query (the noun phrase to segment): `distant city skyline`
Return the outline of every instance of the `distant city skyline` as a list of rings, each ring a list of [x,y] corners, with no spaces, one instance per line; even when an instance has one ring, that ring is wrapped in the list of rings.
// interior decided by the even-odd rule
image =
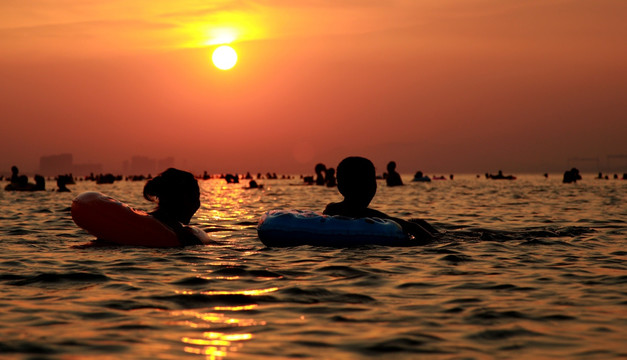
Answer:
[[[118,168],[112,167],[108,169],[101,163],[74,163],[74,156],[70,153],[61,153],[63,154],[44,155],[39,158],[39,167],[34,169],[25,168],[16,163],[11,166],[17,166],[21,173],[31,173],[46,176],[54,176],[62,174],[72,174],[75,176],[85,176],[90,174],[113,173],[127,175],[146,175],[150,174],[154,175],[170,167],[175,167],[175,161],[173,157],[168,157],[161,159],[157,159],[146,156],[138,155],[131,156],[130,160],[124,160]],[[1,169],[0,174],[10,174],[10,166],[6,169]]]
[[[73,154],[67,153],[63,154],[45,155],[39,157],[39,166],[34,169],[15,164],[0,169],[0,175],[10,175],[10,167],[16,165],[23,174],[50,176],[71,173],[75,176],[85,176],[90,174],[109,173],[124,175],[154,175],[170,167],[176,167],[191,171],[196,174],[202,174],[205,170],[210,174],[233,173],[244,174],[248,171],[252,174],[271,172],[276,172],[280,174],[313,174],[314,165],[319,162],[313,162],[300,171],[284,171],[273,169],[220,169],[209,167],[190,168],[176,162],[174,157],[166,157],[158,159],[143,155],[132,155],[129,159],[121,161],[119,165],[111,164],[105,166],[101,163],[81,163],[75,164]],[[574,167],[585,173],[594,173],[601,172],[610,174],[627,172],[627,154],[611,154],[606,156],[588,157],[573,157],[565,160],[564,165],[560,168],[529,170],[517,170],[511,167],[503,168],[494,167],[476,171],[430,170],[424,168],[410,169],[402,160],[394,159],[399,165],[400,173],[408,175],[413,174],[419,170],[429,174],[481,174],[494,172],[501,170],[511,173],[560,173]],[[376,165],[378,174],[384,173],[387,160],[380,160]],[[336,167],[335,163],[320,161],[328,167]]]

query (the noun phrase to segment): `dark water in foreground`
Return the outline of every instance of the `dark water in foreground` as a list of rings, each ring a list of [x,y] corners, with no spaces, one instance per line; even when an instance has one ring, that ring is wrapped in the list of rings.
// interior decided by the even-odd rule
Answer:
[[[142,183],[123,182],[110,185],[78,183],[71,193],[0,193],[0,358],[65,359],[90,358],[111,359],[269,359],[298,358],[337,359],[385,358],[474,359],[562,358],[588,359],[627,358],[627,181],[585,180],[575,185],[563,185],[555,175],[548,180],[532,175],[513,181],[494,181],[460,176],[454,181],[409,184],[400,188],[380,187],[372,207],[400,217],[423,217],[447,232],[443,239],[429,246],[413,248],[372,247],[341,249],[307,247],[267,249],[257,239],[255,225],[265,210],[295,208],[321,210],[327,202],[340,199],[335,189],[289,185],[299,180],[266,180],[264,190],[247,190],[215,180],[201,181],[203,206],[192,221],[225,244],[221,246],[199,246],[182,249],[108,248],[76,250],[69,247],[92,239],[73,224],[68,210],[73,197],[84,190],[98,190],[140,208],[151,208],[141,197]]]

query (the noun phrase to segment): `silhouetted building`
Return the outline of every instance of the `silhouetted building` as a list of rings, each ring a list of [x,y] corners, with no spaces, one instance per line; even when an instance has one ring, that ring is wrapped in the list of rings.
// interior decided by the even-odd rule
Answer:
[[[168,158],[161,159],[157,161],[157,172],[161,172],[169,168],[174,167],[174,158],[172,157],[166,157]]]
[[[103,168],[102,164],[96,163],[87,163],[83,164],[77,164],[73,165],[73,169],[72,173],[76,176],[85,176],[91,173],[93,173],[98,174],[103,172]],[[60,173],[58,174],[62,174],[64,173]]]
[[[134,175],[145,174],[143,175],[159,173],[169,168],[174,167],[175,162],[173,157],[168,157],[161,159],[156,159],[145,156],[141,156],[137,155],[132,157],[129,165],[128,161],[123,161],[123,168],[125,173]]]
[[[145,156],[133,156],[131,159],[130,169],[129,169],[132,174],[149,174],[156,173],[156,160]]]
[[[55,175],[60,174],[72,173],[74,169],[73,168],[73,159],[72,154],[66,153],[66,154],[43,156],[40,157],[40,162],[39,171],[42,175],[47,176]]]

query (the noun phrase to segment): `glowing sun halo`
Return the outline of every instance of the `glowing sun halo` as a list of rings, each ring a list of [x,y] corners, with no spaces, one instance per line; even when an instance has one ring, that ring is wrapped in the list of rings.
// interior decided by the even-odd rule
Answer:
[[[222,70],[228,70],[232,68],[236,63],[238,58],[237,54],[233,48],[227,45],[222,45],[214,50],[212,57],[213,64],[218,68]]]

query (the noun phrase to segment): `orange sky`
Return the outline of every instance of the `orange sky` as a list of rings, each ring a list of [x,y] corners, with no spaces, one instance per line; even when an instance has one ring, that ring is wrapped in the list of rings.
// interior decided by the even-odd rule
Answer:
[[[381,172],[388,160],[396,160],[401,173],[426,172],[563,171],[573,157],[599,157],[603,165],[607,154],[627,154],[627,0],[564,0],[512,1],[490,0],[302,1],[280,0],[256,1],[66,0],[3,0],[0,4],[0,169],[8,170],[13,163],[26,170],[37,169],[40,156],[71,152],[76,163],[102,162],[107,170],[116,170],[134,154],[160,158],[175,156],[177,166],[195,171],[310,172],[318,160],[333,166],[346,155],[369,156]],[[221,71],[209,64],[212,49],[227,40],[239,53],[239,62],[231,71]]]

